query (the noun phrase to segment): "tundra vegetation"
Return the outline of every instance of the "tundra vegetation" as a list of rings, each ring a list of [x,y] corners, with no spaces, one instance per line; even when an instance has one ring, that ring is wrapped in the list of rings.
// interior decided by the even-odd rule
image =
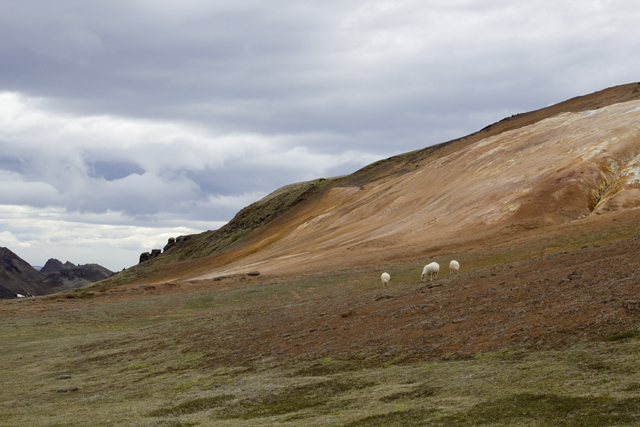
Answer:
[[[638,269],[631,251],[637,247],[635,219],[596,232],[548,233],[542,238],[455,253],[465,271],[433,281],[437,288],[416,278],[425,259],[398,260],[384,264],[394,272],[394,288],[380,288],[381,267],[370,265],[304,275],[239,277],[198,282],[110,286],[98,284],[55,295],[0,301],[0,425],[59,426],[252,426],[256,425],[301,426],[628,426],[640,424],[640,304],[632,295]],[[476,324],[474,317],[495,311],[508,313],[502,320],[488,321],[479,333],[462,333]],[[594,315],[577,326],[568,322],[586,312]],[[446,263],[454,254],[430,254],[429,258]],[[590,270],[593,260],[612,256]],[[591,311],[571,305],[584,300]],[[488,347],[481,340],[496,341]]]

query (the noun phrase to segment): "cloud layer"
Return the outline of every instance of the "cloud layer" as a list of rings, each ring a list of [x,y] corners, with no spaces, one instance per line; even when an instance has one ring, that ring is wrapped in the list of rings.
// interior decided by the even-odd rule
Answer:
[[[273,1],[243,0],[228,2],[189,0],[179,2],[127,1],[68,1],[49,2],[0,0],[0,207],[14,213],[0,222],[0,246],[30,248],[28,262],[43,263],[49,256],[62,257],[43,235],[66,235],[65,246],[102,248],[83,252],[100,258],[72,262],[99,262],[110,268],[132,265],[137,257],[125,263],[122,253],[150,250],[148,237],[200,231],[218,227],[246,205],[287,183],[348,173],[375,160],[462,136],[509,115],[542,107],[606,87],[638,80],[640,34],[636,31],[639,12],[632,1],[508,1],[504,0],[406,1]],[[79,230],[94,243],[84,242],[71,231]]]

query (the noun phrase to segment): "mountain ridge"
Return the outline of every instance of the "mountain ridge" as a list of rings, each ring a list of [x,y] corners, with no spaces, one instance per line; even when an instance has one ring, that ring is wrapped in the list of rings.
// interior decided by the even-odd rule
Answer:
[[[15,298],[19,295],[26,296],[41,296],[84,286],[110,277],[114,273],[97,264],[76,265],[68,261],[64,264],[55,258],[50,258],[40,272],[13,252],[9,248],[0,247],[0,299],[8,299]]]

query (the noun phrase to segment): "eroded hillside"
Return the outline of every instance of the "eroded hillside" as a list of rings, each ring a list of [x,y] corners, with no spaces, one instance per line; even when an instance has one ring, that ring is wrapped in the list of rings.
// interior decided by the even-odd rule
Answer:
[[[633,209],[640,205],[640,139],[638,135],[640,116],[639,84],[632,84],[609,89],[540,110],[511,117],[467,137],[375,163],[349,176],[295,188],[293,192],[280,190],[241,212],[224,230],[196,236],[191,243],[168,251],[148,266],[139,266],[145,273],[141,280],[158,281],[180,278],[204,279],[256,270],[263,272],[321,271],[339,265],[356,265],[401,257],[432,257],[445,250],[452,252],[499,237],[507,238],[522,231],[575,221],[621,209]],[[243,218],[254,218],[249,226],[243,226]]]

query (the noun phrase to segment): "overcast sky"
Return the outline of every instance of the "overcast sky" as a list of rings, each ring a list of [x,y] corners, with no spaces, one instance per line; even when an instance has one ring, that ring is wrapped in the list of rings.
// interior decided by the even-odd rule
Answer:
[[[466,135],[510,115],[536,109],[611,86],[640,80],[640,8],[634,0],[573,1],[451,0],[392,1],[328,0],[183,0],[177,1],[143,0],[0,0],[0,246],[7,247],[35,266],[53,257],[78,264],[97,263],[116,271],[137,263],[140,252],[164,246],[168,238],[218,228],[233,217],[238,210],[281,186],[295,182],[350,173],[374,161]]]

